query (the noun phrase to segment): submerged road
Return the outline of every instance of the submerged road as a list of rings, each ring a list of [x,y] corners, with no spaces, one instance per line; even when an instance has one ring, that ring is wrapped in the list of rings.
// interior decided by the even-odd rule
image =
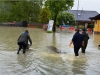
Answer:
[[[98,44],[100,44],[100,35],[95,34],[91,33],[89,33],[90,38],[89,41],[85,54],[81,53],[81,49],[79,52],[79,56],[77,59],[74,55],[74,52],[72,47],[69,47],[69,44],[72,37],[74,33],[74,32],[63,31],[59,31],[56,33],[55,34],[51,33],[46,33],[42,31],[42,29],[31,28],[13,27],[0,27],[0,75],[100,75],[100,51],[98,47]],[[17,54],[18,45],[17,44],[17,40],[20,34],[27,29],[29,30],[29,33],[32,39],[33,43],[29,50],[28,49],[24,55],[22,51],[20,51],[20,54]],[[61,53],[57,53],[52,49],[58,49]],[[66,53],[63,53],[64,51]]]

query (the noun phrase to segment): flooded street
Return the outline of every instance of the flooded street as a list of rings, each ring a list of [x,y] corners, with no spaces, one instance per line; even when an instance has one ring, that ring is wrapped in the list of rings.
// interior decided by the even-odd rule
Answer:
[[[81,53],[81,49],[79,52],[79,57],[77,58],[75,58],[73,48],[69,46],[70,41],[74,33],[72,32],[67,32],[69,31],[64,32],[58,31],[54,34],[55,33],[46,33],[41,30],[43,29],[31,28],[13,27],[0,27],[0,75],[100,75],[100,51],[98,48],[98,44],[100,44],[100,35],[91,33],[89,33],[90,38],[89,41],[85,54]],[[28,49],[24,55],[22,51],[22,49],[18,55],[17,52],[18,47],[17,43],[17,40],[19,36],[22,32],[26,30],[27,28],[29,31],[30,36],[32,40],[32,44],[33,43],[29,50]],[[51,49],[47,47],[53,46],[57,48],[61,53],[56,53]]]

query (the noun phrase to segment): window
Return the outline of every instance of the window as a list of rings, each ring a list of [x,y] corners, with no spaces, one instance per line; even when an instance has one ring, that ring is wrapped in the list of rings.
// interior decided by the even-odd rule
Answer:
[[[95,21],[95,25],[97,26],[98,25],[98,21],[96,19]]]

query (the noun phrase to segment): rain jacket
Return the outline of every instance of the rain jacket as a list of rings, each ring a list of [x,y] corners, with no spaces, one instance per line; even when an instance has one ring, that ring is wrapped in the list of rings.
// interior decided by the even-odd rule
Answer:
[[[84,39],[84,37],[78,32],[76,32],[73,36],[72,40],[75,47],[76,46],[82,46],[82,42]]]
[[[82,34],[84,38],[84,42],[85,46],[87,46],[89,38],[88,34],[86,32]]]
[[[23,43],[28,45],[28,39],[29,41],[32,46],[32,41],[28,33],[24,32],[19,36],[17,43],[23,42]]]

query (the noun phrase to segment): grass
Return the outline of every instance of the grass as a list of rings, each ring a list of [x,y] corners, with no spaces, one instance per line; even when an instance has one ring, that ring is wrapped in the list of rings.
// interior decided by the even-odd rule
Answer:
[[[52,33],[52,31],[46,31],[46,33]]]

